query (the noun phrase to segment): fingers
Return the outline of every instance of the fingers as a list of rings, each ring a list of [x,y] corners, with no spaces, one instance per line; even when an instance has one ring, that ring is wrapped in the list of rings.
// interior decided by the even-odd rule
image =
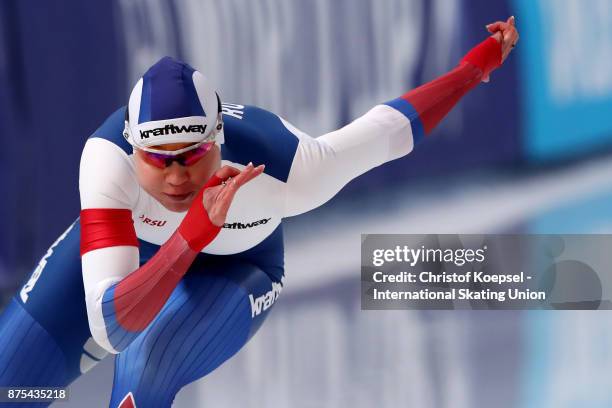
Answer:
[[[221,225],[224,221],[229,210],[232,201],[239,188],[249,181],[263,173],[265,166],[261,165],[256,167],[250,162],[244,169],[233,177],[228,177],[223,185],[215,187],[213,192],[214,196],[214,204],[210,206],[209,215],[210,219],[217,225]]]
[[[512,23],[508,23],[506,29],[502,30],[504,41],[513,45],[518,41],[518,33],[515,27],[514,22],[514,17],[512,17],[508,20]]]
[[[218,226],[222,226],[225,221],[228,212],[232,201],[239,188],[262,173],[266,167],[262,165],[256,167],[250,162],[242,171],[230,166],[225,166],[218,170],[211,179],[215,178],[219,181],[203,191],[203,204],[212,223]]]
[[[515,27],[514,26],[505,22],[498,22],[496,23],[491,24],[493,25],[486,26],[487,30],[488,31],[492,34],[499,32],[503,33],[502,34],[507,32],[513,29]]]
[[[494,33],[501,30],[502,25],[505,25],[506,23],[500,21],[493,23],[492,23],[485,26],[486,30],[493,34]]]
[[[517,30],[512,25],[512,29],[511,29],[504,33],[504,36],[502,44],[502,52],[503,60],[505,60],[516,45],[518,43],[519,37]]]
[[[205,184],[203,189],[213,188],[212,187],[221,185],[223,181],[229,177],[231,177],[240,173],[239,169],[226,165],[221,168],[214,173],[208,180]]]
[[[245,169],[238,177],[241,180],[237,180],[237,182],[240,186],[251,180],[264,172],[265,168],[264,164],[254,167],[252,163],[249,163]],[[249,169],[250,166],[250,171]]]
[[[262,173],[266,166],[262,165],[255,167],[250,162],[239,174],[231,179],[225,186],[229,189],[236,190],[246,183]]]
[[[486,27],[487,31],[494,35],[491,36],[500,43],[502,47],[502,62],[506,59],[520,38],[516,26],[515,16],[510,16],[506,21],[498,21],[487,25]]]
[[[489,24],[485,26],[488,32],[492,33],[492,34],[499,31],[505,32],[512,29],[513,28],[515,28],[515,17],[511,16],[505,22],[501,21],[499,21]]]
[[[490,36],[500,43],[504,44],[503,43],[503,34],[501,32],[497,32]]]
[[[220,180],[218,184],[229,179],[233,180],[231,184],[239,187],[241,186],[263,172],[265,168],[265,165],[261,165],[254,167],[252,163],[249,163],[242,171],[238,169],[231,166],[225,165],[215,172],[214,176]]]
[[[225,180],[230,177],[234,177],[240,174],[240,170],[236,168],[226,165],[225,165],[215,172],[215,176],[221,179],[221,180]]]

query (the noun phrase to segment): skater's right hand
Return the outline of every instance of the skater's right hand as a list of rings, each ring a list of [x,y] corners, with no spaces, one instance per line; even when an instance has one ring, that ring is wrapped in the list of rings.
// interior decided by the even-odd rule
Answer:
[[[218,170],[204,187],[202,202],[210,220],[215,225],[220,227],[224,224],[232,201],[239,188],[254,178],[263,173],[265,167],[263,164],[256,167],[250,162],[242,171],[227,165],[222,167]]]

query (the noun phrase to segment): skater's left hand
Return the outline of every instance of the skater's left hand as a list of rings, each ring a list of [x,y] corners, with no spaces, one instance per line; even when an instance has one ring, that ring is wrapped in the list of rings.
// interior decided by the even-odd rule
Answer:
[[[506,22],[498,21],[487,25],[486,28],[489,32],[493,34],[492,37],[502,44],[502,63],[506,59],[519,40],[519,34],[515,25],[515,17],[511,16]]]
[[[486,25],[486,29],[493,34],[491,37],[498,41],[501,45],[502,49],[502,63],[504,62],[517,43],[520,37],[515,25],[515,17],[511,16],[505,21],[499,21]],[[483,78],[483,82],[489,82],[489,76]]]

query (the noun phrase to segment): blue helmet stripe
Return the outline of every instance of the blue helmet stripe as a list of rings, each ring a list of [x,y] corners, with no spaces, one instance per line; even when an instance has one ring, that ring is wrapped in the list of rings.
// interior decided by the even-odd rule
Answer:
[[[197,94],[193,80],[194,69],[188,65],[169,57],[164,57],[149,69],[143,77],[143,86],[139,118],[138,123],[194,116],[206,116]]]

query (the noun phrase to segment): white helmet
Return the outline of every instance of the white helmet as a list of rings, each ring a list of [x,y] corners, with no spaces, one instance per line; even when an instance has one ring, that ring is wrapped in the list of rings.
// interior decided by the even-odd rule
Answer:
[[[197,147],[206,142],[223,143],[223,125],[220,98],[209,82],[201,73],[185,63],[169,57],[164,57],[151,67],[137,83],[131,93],[126,111],[125,126],[123,135],[130,144],[136,148],[150,152],[168,154],[179,154]],[[186,148],[172,151],[162,151],[151,147],[170,143],[196,143]]]

